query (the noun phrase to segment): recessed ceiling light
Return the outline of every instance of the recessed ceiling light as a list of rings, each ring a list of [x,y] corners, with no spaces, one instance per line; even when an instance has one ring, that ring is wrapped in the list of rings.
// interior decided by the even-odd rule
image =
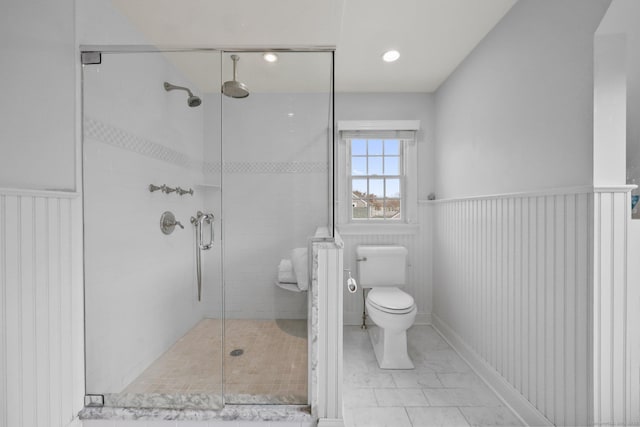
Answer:
[[[382,55],[382,59],[386,62],[393,62],[397,60],[400,56],[400,53],[396,50],[389,50]]]
[[[278,56],[274,53],[271,52],[267,52],[263,54],[263,59],[268,62],[272,63],[277,61],[278,60]]]
[[[293,112],[289,112],[287,115],[289,116],[287,117],[293,117],[294,115],[294,113]]]

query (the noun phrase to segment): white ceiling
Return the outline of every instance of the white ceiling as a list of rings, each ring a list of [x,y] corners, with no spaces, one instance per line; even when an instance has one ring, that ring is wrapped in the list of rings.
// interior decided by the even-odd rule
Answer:
[[[343,92],[434,92],[451,73],[514,4],[516,0],[247,0],[181,0],[178,8],[176,0],[111,0],[115,8],[131,22],[149,43],[162,47],[206,46],[235,48],[254,47],[260,48],[273,47],[336,46],[336,90]],[[258,54],[242,53],[237,76],[253,91],[326,91],[330,64],[324,54],[321,59],[306,55],[281,54],[281,60],[274,64],[266,64]],[[171,55],[170,59],[203,91],[220,90],[220,58],[210,55]],[[388,49],[400,50],[401,58],[393,63],[383,63],[381,54]],[[223,60],[224,80],[230,77],[231,63],[226,54]]]
[[[440,85],[514,4],[514,0],[346,0],[341,34],[336,51],[336,86],[339,91],[363,91],[434,92]],[[396,49],[402,55],[395,63],[384,63],[380,57],[388,49]]]

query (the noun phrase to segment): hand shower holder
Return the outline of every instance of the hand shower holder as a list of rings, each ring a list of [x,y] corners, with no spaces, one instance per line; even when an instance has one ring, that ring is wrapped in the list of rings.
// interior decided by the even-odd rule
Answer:
[[[197,281],[198,301],[201,301],[202,289],[201,255],[202,250],[210,250],[213,246],[215,234],[214,233],[214,215],[210,213],[204,215],[201,211],[197,211],[196,217],[191,217],[190,220],[191,224],[195,226],[196,256]],[[210,224],[210,238],[208,243],[203,243],[204,231],[203,231],[205,223]]]

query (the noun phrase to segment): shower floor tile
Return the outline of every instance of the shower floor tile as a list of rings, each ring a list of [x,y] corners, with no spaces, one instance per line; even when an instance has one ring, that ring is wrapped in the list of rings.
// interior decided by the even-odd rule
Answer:
[[[226,320],[224,350],[222,352],[222,321],[218,319],[203,319],[151,365],[121,393],[126,394],[203,394],[220,396],[222,392],[221,366],[224,354],[224,380],[225,402],[230,403],[254,403],[307,404],[307,320]],[[229,355],[234,350],[243,350],[240,356]]]

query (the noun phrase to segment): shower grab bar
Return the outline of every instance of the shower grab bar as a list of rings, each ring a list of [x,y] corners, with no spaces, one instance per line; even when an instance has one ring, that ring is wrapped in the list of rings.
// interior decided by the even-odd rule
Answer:
[[[213,222],[214,218],[214,214],[204,214],[200,211],[198,211],[195,217],[191,217],[190,221],[195,227],[196,258],[197,287],[198,295],[198,301],[201,301],[202,289],[202,279],[201,256],[201,250],[208,250],[212,248],[214,240],[214,226]],[[203,236],[203,230],[205,221],[210,225],[211,232],[209,244],[204,245],[202,244]]]
[[[204,250],[208,250],[212,248],[215,236],[214,231],[214,224],[213,226],[214,214],[202,214],[199,218],[199,245],[200,249]],[[210,233],[209,242],[206,244],[203,243],[204,226],[206,222],[210,227]]]

